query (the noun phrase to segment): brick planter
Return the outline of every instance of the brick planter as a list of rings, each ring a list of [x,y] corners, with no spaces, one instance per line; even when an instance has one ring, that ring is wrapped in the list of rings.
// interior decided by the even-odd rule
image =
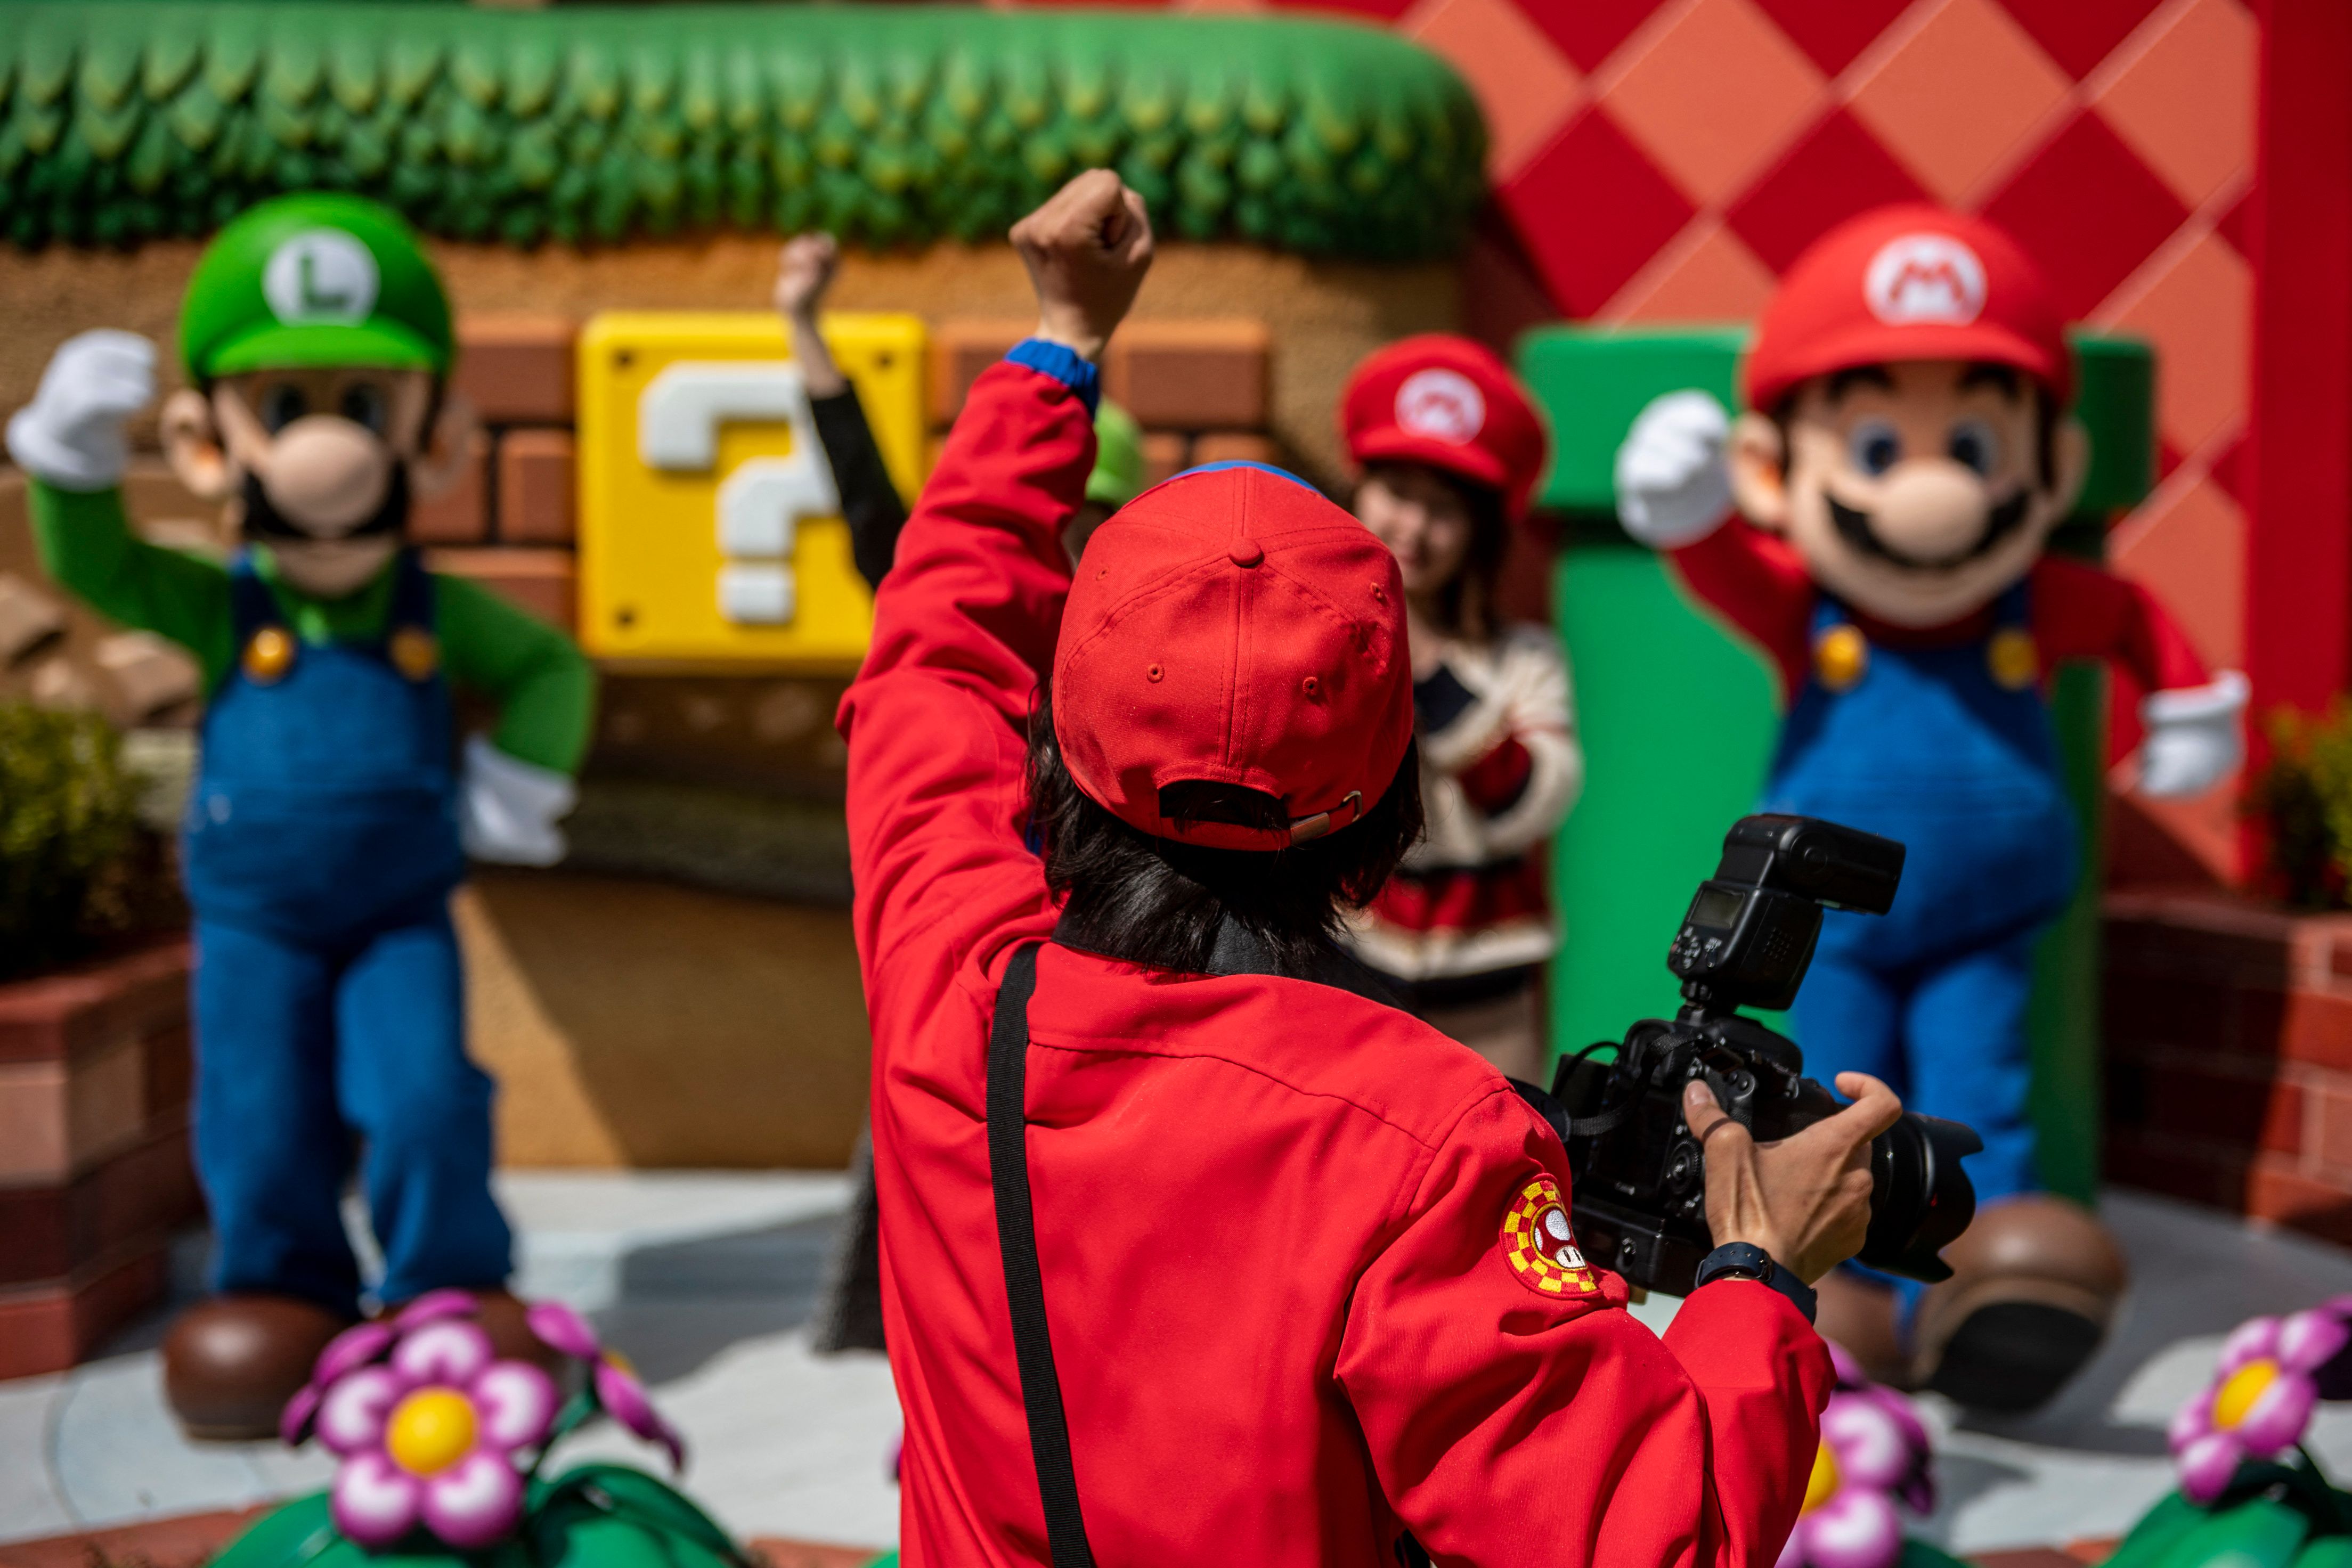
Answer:
[[[187,999],[190,949],[179,937],[80,968],[0,987],[0,1378],[64,1369],[164,1296],[168,1237],[201,1209],[189,1155],[187,1107],[191,1072]]]
[[[2106,1170],[2117,1181],[2274,1221],[2344,1244],[2352,1244],[2352,915],[2304,915],[2219,894],[2117,892],[2105,900]]]

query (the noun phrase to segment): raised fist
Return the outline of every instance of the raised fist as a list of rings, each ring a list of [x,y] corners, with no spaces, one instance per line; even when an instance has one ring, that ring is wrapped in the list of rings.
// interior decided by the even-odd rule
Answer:
[[[1151,260],[1153,240],[1144,200],[1108,169],[1083,172],[1012,228],[1010,237],[1027,267],[1042,309],[1037,336],[1066,344],[1087,359],[1095,359],[1130,307]]]
[[[106,489],[119,483],[129,463],[125,423],[155,394],[154,348],[146,339],[126,331],[100,329],[79,334],[60,346],[45,371],[33,402],[16,413],[7,425],[10,455],[27,472],[60,488],[85,491]]]
[[[1729,425],[1725,411],[1709,393],[1695,390],[1666,393],[1649,403],[1636,418],[1616,455],[1614,479],[1620,519],[1634,539],[1654,549],[1672,549],[1706,537],[1730,514],[1732,500],[1726,453]]]
[[[810,233],[793,236],[782,249],[773,298],[778,310],[789,318],[812,319],[836,273],[839,258],[838,245],[830,234]]]

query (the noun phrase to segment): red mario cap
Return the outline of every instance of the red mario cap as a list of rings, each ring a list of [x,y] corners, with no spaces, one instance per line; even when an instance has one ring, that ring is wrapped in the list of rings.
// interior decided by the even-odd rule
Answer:
[[[1385,459],[1421,462],[1500,491],[1513,519],[1523,517],[1546,456],[1546,432],[1528,396],[1502,361],[1488,349],[1470,340],[1448,334],[1424,334],[1400,340],[1369,356],[1357,367],[1341,397],[1341,434],[1349,455],[1359,465]]]
[[[1223,849],[1274,850],[1349,826],[1374,805],[1394,779],[1413,729],[1401,579],[1392,556],[1357,519],[1294,476],[1256,464],[1220,464],[1173,476],[1118,510],[1091,538],[1065,609],[1053,670],[1054,721],[1065,764],[1082,791],[1128,823],[1154,835]],[[1243,786],[1278,798],[1291,821],[1287,830],[1170,819],[1162,813],[1161,789],[1194,780]]]
[[[2007,235],[1983,220],[1926,204],[1904,204],[1866,212],[1832,229],[1798,256],[1763,315],[1744,371],[1748,406],[1768,413],[1799,383],[1811,377],[1862,365],[1912,360],[1948,359],[2007,364],[2049,386],[2062,404],[2072,395],[2073,364],[2060,310],[2039,270]]]

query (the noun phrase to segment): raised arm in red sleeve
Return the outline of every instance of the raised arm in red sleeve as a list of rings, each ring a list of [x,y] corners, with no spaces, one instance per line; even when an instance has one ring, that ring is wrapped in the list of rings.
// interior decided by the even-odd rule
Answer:
[[[1507,1260],[1503,1220],[1529,1183],[1548,1174],[1565,1196],[1564,1156],[1555,1137],[1501,1082],[1432,1152],[1389,1239],[1356,1288],[1336,1366],[1368,1444],[1383,1495],[1439,1563],[1769,1564],[1785,1540],[1802,1500],[1833,1375],[1824,1345],[1794,1305],[1761,1283],[1725,1281],[1694,1292],[1663,1343],[1622,1309],[1622,1282],[1597,1273],[1597,1290],[1549,1295],[1529,1284]]]
[[[1700,539],[1671,550],[1671,560],[1689,590],[1769,656],[1780,672],[1784,699],[1790,699],[1804,682],[1811,664],[1811,622],[1817,591],[1799,554],[1788,542],[1734,517]]]
[[[895,566],[878,591],[872,647],[837,718],[849,749],[847,808],[859,946],[868,998],[918,1001],[906,988],[878,986],[877,974],[907,935],[936,928],[945,941],[924,944],[954,969],[971,941],[1017,921],[1024,904],[1043,915],[1047,897],[1036,858],[1024,844],[1025,721],[1043,671],[1048,668],[1070,577],[1059,531],[1078,503],[1095,455],[1091,418],[1080,397],[1060,380],[1018,363],[1000,362],[980,376],[898,546]]]
[[[2095,566],[2059,557],[2046,557],[2035,566],[2032,579],[2032,612],[2034,634],[2046,665],[2068,659],[2111,659],[2124,666],[2147,694],[2206,685],[2213,676],[2171,615],[2144,587]]]

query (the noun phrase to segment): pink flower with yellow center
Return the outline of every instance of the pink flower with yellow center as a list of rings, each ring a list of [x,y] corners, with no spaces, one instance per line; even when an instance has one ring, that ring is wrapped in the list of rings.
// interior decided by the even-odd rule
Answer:
[[[2337,1312],[2323,1308],[2279,1317],[2258,1317],[2242,1324],[2225,1342],[2212,1383],[2178,1413],[2167,1433],[2185,1499],[2201,1505],[2220,1498],[2244,1461],[2273,1459],[2301,1441],[2320,1395],[2314,1376],[2345,1349],[2352,1333]]]
[[[288,1405],[281,1434],[297,1445],[313,1434],[341,1459],[331,1490],[331,1511],[338,1529],[353,1542],[374,1550],[389,1546],[420,1524],[450,1546],[465,1551],[485,1546],[511,1531],[520,1518],[525,1490],[513,1456],[547,1439],[558,1410],[558,1390],[546,1373],[524,1362],[496,1360],[488,1335],[473,1319],[474,1302],[464,1291],[436,1291],[420,1298],[389,1323],[367,1323],[347,1332],[322,1351],[310,1384]]]
[[[1902,1555],[1904,1538],[1896,1501],[1920,1514],[1933,1511],[1929,1437],[1902,1396],[1868,1381],[1850,1356],[1834,1344],[1829,1346],[1839,1376],[1822,1417],[1821,1439],[1798,1521],[1778,1561],[1778,1568],[1893,1568]]]

